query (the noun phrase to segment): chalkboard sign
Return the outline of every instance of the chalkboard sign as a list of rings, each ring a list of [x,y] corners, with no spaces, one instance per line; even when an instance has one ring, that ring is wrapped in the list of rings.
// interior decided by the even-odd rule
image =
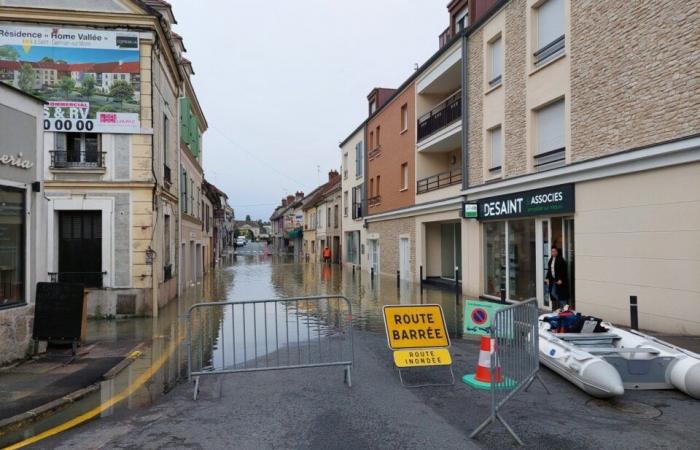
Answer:
[[[87,313],[83,284],[73,283],[59,283],[39,282],[37,286],[33,333],[33,338],[38,341],[58,340],[73,341],[79,341],[84,338]]]

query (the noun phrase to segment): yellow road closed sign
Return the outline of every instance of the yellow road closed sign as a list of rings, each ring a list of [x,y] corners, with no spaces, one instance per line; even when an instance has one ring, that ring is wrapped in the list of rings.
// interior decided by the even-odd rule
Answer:
[[[449,347],[450,343],[442,310],[440,305],[388,305],[383,307],[383,313],[389,348],[394,350],[403,349],[417,349],[429,347]]]
[[[393,352],[395,366],[400,368],[409,367],[418,367],[429,366],[448,365],[452,364],[451,356],[447,348],[435,348],[431,349],[423,349],[401,350],[397,350]]]

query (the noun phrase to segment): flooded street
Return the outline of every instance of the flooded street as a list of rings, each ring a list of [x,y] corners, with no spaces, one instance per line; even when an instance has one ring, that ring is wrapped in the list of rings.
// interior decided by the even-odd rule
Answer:
[[[71,421],[77,424],[100,417],[107,417],[117,413],[127,414],[150,405],[187,377],[187,312],[194,303],[203,303],[327,295],[347,296],[352,308],[353,327],[357,330],[385,333],[380,308],[386,304],[436,303],[442,305],[451,332],[462,328],[456,319],[456,301],[454,292],[425,286],[422,292],[419,286],[403,282],[398,285],[395,278],[377,276],[371,281],[369,274],[336,265],[296,262],[289,257],[267,255],[262,244],[249,244],[222,269],[210,272],[196,284],[161,310],[158,318],[137,318],[89,321],[86,346],[97,343],[133,342],[132,363],[111,379],[101,382],[98,390],[74,402],[56,414],[22,429],[0,437],[0,445],[6,445],[32,437]],[[277,306],[250,305],[246,310],[242,305],[231,308],[209,308],[205,311],[196,310],[192,315],[193,369],[229,368],[249,362],[280,349],[297,345],[299,361],[317,363],[338,353],[347,358],[352,350],[330,342],[328,350],[319,348],[318,355],[299,344],[313,341],[336,332],[328,317],[323,318],[309,309],[309,305],[298,304],[287,307]],[[266,322],[263,316],[270,316],[277,320],[278,326],[265,332],[243,329],[242,317],[252,324],[251,315],[256,315],[261,325]],[[329,308],[336,310],[334,322],[336,326],[348,318],[337,314],[343,307],[329,302]],[[232,320],[234,310],[237,320]]]

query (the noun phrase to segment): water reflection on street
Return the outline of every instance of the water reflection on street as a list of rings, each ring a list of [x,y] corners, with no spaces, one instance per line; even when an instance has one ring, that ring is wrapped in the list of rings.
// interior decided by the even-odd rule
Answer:
[[[9,436],[0,436],[0,445],[15,442],[92,411],[94,417],[102,417],[143,407],[151,404],[187,376],[187,312],[194,303],[234,301],[337,294],[348,298],[352,306],[353,328],[383,333],[384,329],[381,307],[388,304],[439,304],[443,306],[446,321],[451,332],[461,329],[455,292],[426,286],[421,290],[419,285],[397,280],[393,277],[377,276],[372,281],[368,273],[348,267],[294,261],[291,257],[267,255],[265,251],[250,251],[234,257],[219,269],[210,271],[201,281],[160,310],[159,317],[89,321],[88,342],[127,340],[143,343],[132,356],[135,361],[115,377],[101,383],[100,390],[75,403],[54,416]],[[226,336],[233,336],[239,341],[251,332],[242,330],[243,309],[209,308],[206,314],[194,314],[192,322],[193,359],[195,368],[208,366],[223,367],[237,365],[279,350],[280,335],[288,332],[284,345],[309,341],[338,332],[347,317],[339,304],[323,306],[298,304],[291,306],[249,306],[245,312],[247,324],[255,317],[261,325],[276,320],[279,325],[245,343],[224,348]],[[263,244],[248,244],[261,249]],[[298,332],[294,328],[303,324]]]

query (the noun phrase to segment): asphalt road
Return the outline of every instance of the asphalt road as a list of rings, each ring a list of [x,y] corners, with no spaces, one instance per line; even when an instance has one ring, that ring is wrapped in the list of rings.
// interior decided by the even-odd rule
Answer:
[[[206,448],[211,449],[400,449],[515,448],[515,443],[502,426],[494,424],[474,441],[467,436],[488,414],[489,397],[485,391],[475,391],[458,381],[455,386],[408,389],[401,387],[383,335],[364,332],[355,332],[355,364],[352,389],[342,383],[342,368],[330,368],[236,374],[203,379],[200,398],[192,401],[192,384],[183,383],[150,407],[134,414],[120,413],[82,426],[37,444],[34,448],[81,449],[105,448],[140,449]],[[591,398],[552,372],[543,368],[540,375],[553,393],[548,396],[537,383],[526,393],[519,393],[502,413],[529,448],[566,449],[697,449],[700,445],[700,403],[677,391],[648,391],[628,392],[621,402],[601,402]],[[456,376],[473,371],[478,354],[478,340],[455,340],[452,347]],[[436,380],[445,376],[443,372],[434,374]]]

